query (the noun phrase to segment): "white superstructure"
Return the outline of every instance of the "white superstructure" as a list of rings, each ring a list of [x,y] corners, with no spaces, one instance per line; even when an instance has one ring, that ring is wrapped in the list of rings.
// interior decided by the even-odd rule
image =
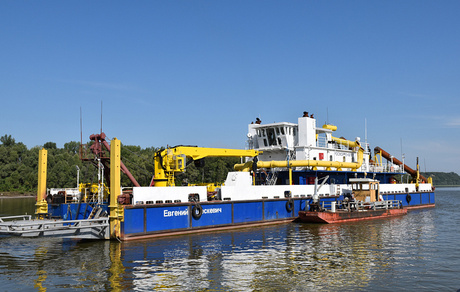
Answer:
[[[284,122],[267,124],[250,124],[248,128],[248,145],[249,149],[260,150],[264,152],[259,156],[259,161],[305,160],[310,160],[353,163],[358,162],[358,148],[355,143],[360,141],[360,137],[356,138],[356,142],[350,142],[348,145],[337,141],[342,139],[333,137],[332,134],[336,127],[330,125],[326,125],[322,127],[317,127],[316,119],[309,117],[298,117],[298,124]],[[369,172],[369,159],[370,153],[366,144],[364,147],[364,152],[362,164],[356,171]],[[326,170],[326,166],[318,166],[317,169]]]
[[[229,172],[226,181],[219,190],[219,199],[239,201],[244,200],[279,199],[287,197],[299,198],[312,196],[316,193],[320,197],[338,196],[352,193],[353,189],[348,179],[357,175],[372,178],[376,173],[391,172],[399,172],[403,170],[397,165],[370,164],[371,155],[369,145],[360,143],[359,136],[353,142],[342,138],[333,137],[333,132],[337,130],[337,126],[327,125],[317,127],[316,119],[305,116],[298,118],[298,123],[282,122],[266,124],[254,123],[248,124],[247,147],[254,150],[262,151],[256,162],[248,161],[252,168],[246,164],[237,165],[235,168],[242,171]],[[206,187],[170,187],[166,188],[136,187],[133,190],[133,202],[177,202],[188,201],[189,194],[194,193],[199,194],[199,201],[206,201]],[[403,184],[381,183],[379,191],[382,195],[412,192],[416,192],[416,185],[409,183]],[[327,171],[332,171],[343,178],[339,183],[334,179],[330,179],[320,187],[314,181],[315,177],[311,177],[312,173],[305,174],[309,171],[323,171],[323,177],[327,175]],[[253,175],[254,163],[258,173],[262,172],[266,174],[264,183],[255,183],[257,179]],[[285,174],[287,170],[291,175],[293,171],[303,171],[307,171],[295,182]],[[418,191],[427,191],[431,190],[431,184],[421,184]],[[282,179],[276,175],[283,172]]]

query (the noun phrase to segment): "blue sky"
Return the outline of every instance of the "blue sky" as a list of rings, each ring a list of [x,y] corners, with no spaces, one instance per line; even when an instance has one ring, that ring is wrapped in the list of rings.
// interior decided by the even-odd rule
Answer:
[[[414,166],[416,157],[420,157],[422,170],[455,172],[460,173],[460,53],[460,1],[11,1],[0,1],[0,95],[2,107],[0,118],[0,135],[9,134],[30,148],[51,141],[62,147],[67,141],[80,141],[80,107],[82,111],[84,139],[100,130],[101,102],[103,110],[103,129],[109,137],[118,137],[124,144],[145,147],[184,144],[211,147],[244,148],[248,124],[258,116],[265,122],[295,122],[304,110],[314,113],[320,125],[327,121],[338,126],[337,136],[353,139],[358,136],[364,139],[366,120],[368,141],[373,149],[376,145],[400,158],[402,150],[409,165]]]

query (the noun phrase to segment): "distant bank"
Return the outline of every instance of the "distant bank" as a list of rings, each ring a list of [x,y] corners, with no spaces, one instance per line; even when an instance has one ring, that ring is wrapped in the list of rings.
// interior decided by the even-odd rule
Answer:
[[[452,172],[446,173],[448,172],[422,172],[421,174],[426,177],[432,177],[433,181],[433,185],[436,187],[451,187],[460,186],[460,176],[456,173]]]
[[[0,192],[0,199],[5,198],[33,198],[37,195],[34,193],[28,193],[10,192]]]

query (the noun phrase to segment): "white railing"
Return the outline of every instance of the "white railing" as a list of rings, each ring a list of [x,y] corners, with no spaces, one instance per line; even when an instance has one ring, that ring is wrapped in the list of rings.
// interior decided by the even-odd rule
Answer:
[[[96,219],[70,220],[30,220],[31,218],[29,214],[20,216],[0,217],[0,235],[9,235],[25,237],[52,236],[58,237],[75,238],[100,239],[109,239],[109,218],[105,217]],[[23,219],[21,220],[14,220],[16,219]]]
[[[19,220],[23,221],[27,220],[31,220],[32,215],[20,215],[16,216],[12,216],[0,217],[0,223],[3,223],[9,221],[15,221]]]
[[[394,209],[398,209],[402,208],[402,202],[398,200],[386,200],[382,201],[378,201],[371,203],[367,203],[359,201],[337,201],[339,202],[331,201],[322,201],[321,204],[322,209],[326,209],[331,210],[331,203],[335,202],[337,210],[357,210],[355,211],[364,210],[369,210]]]

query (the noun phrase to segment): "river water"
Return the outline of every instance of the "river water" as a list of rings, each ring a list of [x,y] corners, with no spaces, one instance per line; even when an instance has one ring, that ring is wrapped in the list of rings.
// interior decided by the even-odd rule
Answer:
[[[436,193],[436,208],[409,211],[408,215],[402,217],[353,223],[323,225],[292,223],[231,231],[196,234],[149,240],[120,243],[116,241],[83,241],[42,238],[33,239],[4,237],[0,239],[0,291],[132,291],[377,291],[457,291],[460,287],[460,188],[437,188]],[[29,213],[34,214],[34,201],[27,199],[0,199],[0,216]]]

